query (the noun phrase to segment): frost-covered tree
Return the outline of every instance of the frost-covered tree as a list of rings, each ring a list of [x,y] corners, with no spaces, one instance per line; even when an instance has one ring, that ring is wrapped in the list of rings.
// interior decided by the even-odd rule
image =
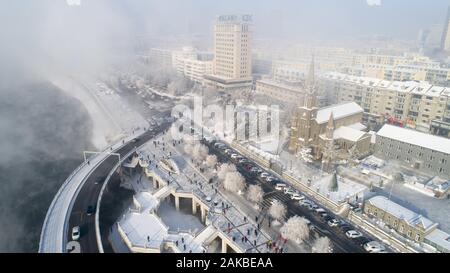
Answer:
[[[201,144],[196,144],[193,149],[192,154],[192,156],[195,160],[200,161],[204,160],[208,154],[209,150],[208,149],[205,145]]]
[[[337,192],[339,189],[338,185],[338,181],[336,172],[334,172],[328,186],[328,190],[331,192]]]
[[[315,253],[330,253],[331,251],[331,241],[326,237],[318,237],[314,242],[312,248],[312,252]]]
[[[220,180],[224,180],[228,172],[235,172],[236,170],[236,168],[234,164],[231,164],[223,163],[220,167],[217,175]]]
[[[193,148],[192,144],[186,143],[184,144],[184,148],[183,148],[185,153],[188,155],[192,154],[193,150]]]
[[[214,155],[208,155],[206,158],[206,165],[211,168],[215,166],[217,163],[217,157]]]
[[[250,185],[248,188],[247,193],[247,197],[251,202],[258,203],[262,201],[264,193],[260,185]]]
[[[275,199],[272,203],[272,204],[269,209],[269,213],[274,219],[279,220],[283,219],[286,213],[286,208],[280,201],[276,200]]]
[[[303,241],[309,238],[309,229],[307,220],[304,218],[296,215],[288,219],[288,221],[281,227],[280,232],[283,238],[294,241],[298,244],[299,244]]]
[[[224,189],[231,192],[239,193],[243,191],[245,187],[245,181],[243,177],[239,172],[235,171],[233,172],[228,172],[225,177],[225,179],[223,182]]]

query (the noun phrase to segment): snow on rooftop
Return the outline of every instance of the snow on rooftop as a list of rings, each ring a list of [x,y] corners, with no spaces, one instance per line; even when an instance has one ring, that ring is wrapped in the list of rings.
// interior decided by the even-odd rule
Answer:
[[[141,208],[143,210],[149,210],[153,209],[157,207],[159,203],[159,200],[150,193],[148,192],[140,192],[135,195],[134,194],[134,198]]]
[[[443,248],[447,250],[448,251],[450,251],[450,235],[443,231],[439,229],[436,229],[433,231],[425,237],[426,240]]]
[[[155,248],[159,249],[164,239],[168,233],[168,227],[165,226],[158,217],[152,214],[128,213],[125,218],[121,220],[119,224],[126,234],[131,243],[136,246],[144,246],[150,248]]]
[[[386,124],[377,132],[377,136],[380,136],[411,144],[447,154],[450,154],[450,139],[429,134],[410,129],[403,128],[391,125]]]
[[[339,104],[323,108],[320,109],[317,113],[316,121],[319,125],[320,124],[326,123],[329,119],[331,112],[332,112],[335,120],[339,120],[339,119],[354,115],[354,114],[363,113],[363,110],[357,103],[353,102],[347,102],[345,103]]]
[[[365,134],[365,132],[348,127],[344,126],[342,126],[340,127],[334,131],[333,138],[336,139],[343,139],[355,142],[362,138]]]
[[[419,214],[416,213],[394,202],[390,201],[387,197],[383,196],[375,196],[368,200],[367,202],[376,207],[394,216],[399,219],[402,219],[408,223],[409,225],[414,226],[418,225],[420,222],[426,230],[436,224],[435,223]]]
[[[347,127],[357,130],[362,131],[368,128],[364,125],[358,122],[359,123],[352,124],[347,126]]]

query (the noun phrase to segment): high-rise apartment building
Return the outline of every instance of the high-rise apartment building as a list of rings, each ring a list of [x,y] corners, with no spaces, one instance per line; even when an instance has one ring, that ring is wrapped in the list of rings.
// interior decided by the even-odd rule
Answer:
[[[238,89],[252,86],[252,80],[251,42],[251,15],[223,15],[218,17],[214,26],[214,61],[213,74],[205,77],[206,84],[219,89]]]
[[[447,11],[446,20],[445,18],[443,29],[441,41],[441,50],[445,51],[449,51],[450,49],[450,6]]]

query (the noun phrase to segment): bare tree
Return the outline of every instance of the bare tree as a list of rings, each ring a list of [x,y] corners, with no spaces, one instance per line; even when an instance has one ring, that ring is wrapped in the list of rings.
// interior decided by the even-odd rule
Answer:
[[[263,199],[264,192],[261,187],[262,186],[256,185],[250,185],[248,188],[247,193],[247,197],[251,202],[258,203],[262,201]]]
[[[312,248],[312,252],[315,253],[330,253],[331,251],[331,242],[328,237],[318,237],[314,242]]]
[[[243,191],[245,187],[245,181],[241,174],[239,172],[235,171],[233,172],[228,172],[225,177],[225,179],[223,183],[225,190],[232,192],[239,193]]]
[[[276,200],[275,199],[272,203],[272,204],[269,209],[269,213],[274,219],[279,220],[283,219],[286,213],[286,208],[280,201]]]
[[[296,215],[288,219],[288,221],[281,227],[280,232],[283,238],[285,238],[289,240],[291,240],[299,244],[303,241],[309,238],[309,232],[308,221],[304,218]]]

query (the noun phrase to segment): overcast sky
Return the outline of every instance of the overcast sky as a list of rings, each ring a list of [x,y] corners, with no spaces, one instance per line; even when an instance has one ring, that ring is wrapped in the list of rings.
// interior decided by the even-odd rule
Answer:
[[[373,3],[381,1],[381,5],[368,5],[366,0],[185,0],[80,0],[81,6],[69,6],[66,2],[78,0],[0,0],[0,34],[2,38],[0,45],[0,67],[9,61],[29,64],[46,62],[75,64],[85,64],[84,68],[94,67],[104,60],[111,45],[116,45],[132,40],[135,35],[152,35],[160,37],[182,34],[198,33],[212,36],[212,26],[215,16],[222,14],[246,13],[253,14],[255,38],[285,38],[297,41],[322,40],[345,41],[346,39],[369,35],[384,35],[402,39],[415,39],[420,28],[444,21],[449,0],[368,0]]]

